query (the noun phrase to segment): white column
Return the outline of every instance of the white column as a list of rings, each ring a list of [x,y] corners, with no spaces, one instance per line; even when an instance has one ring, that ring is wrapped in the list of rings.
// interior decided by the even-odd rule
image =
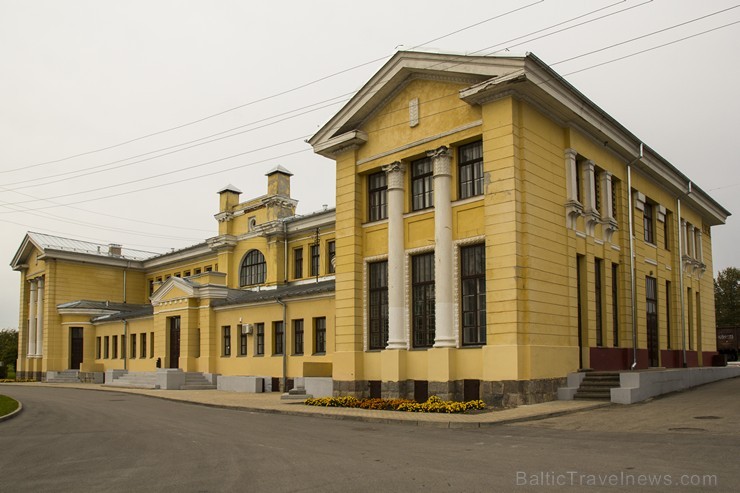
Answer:
[[[40,357],[43,353],[43,326],[44,318],[43,320],[44,297],[44,279],[40,278],[38,282],[37,316],[36,337],[36,355]]]
[[[389,314],[389,335],[387,349],[406,349],[408,345],[404,333],[404,315],[405,311],[404,296],[404,258],[405,254],[403,216],[404,192],[404,178],[405,166],[399,162],[395,162],[383,168],[387,175],[388,236],[388,292]]]
[[[30,297],[28,311],[28,317],[29,321],[28,330],[28,350],[27,355],[31,356],[36,354],[36,302],[37,286],[35,280],[30,280]]]
[[[434,179],[435,235],[435,340],[434,347],[455,347],[455,340],[453,328],[453,295],[452,240],[451,178],[451,154],[447,146],[443,146],[427,154],[433,159]]]

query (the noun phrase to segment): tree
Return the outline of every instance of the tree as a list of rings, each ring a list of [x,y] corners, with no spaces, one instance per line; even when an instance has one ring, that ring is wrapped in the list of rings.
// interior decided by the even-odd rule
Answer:
[[[7,367],[11,365],[15,366],[18,354],[18,330],[6,328],[0,331],[0,364],[3,368],[3,372],[7,371]]]
[[[716,326],[725,326],[740,325],[740,269],[733,267],[729,267],[720,271],[714,281],[715,300],[716,322]]]

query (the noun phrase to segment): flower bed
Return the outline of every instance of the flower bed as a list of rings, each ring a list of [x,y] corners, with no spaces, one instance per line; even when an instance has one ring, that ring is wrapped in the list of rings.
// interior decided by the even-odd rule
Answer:
[[[425,403],[419,403],[411,400],[403,399],[385,399],[371,398],[360,399],[349,396],[339,397],[309,398],[305,402],[306,405],[330,407],[358,408],[376,410],[387,410],[409,412],[454,413],[463,413],[470,410],[481,410],[486,408],[485,402],[479,400],[474,400],[465,402],[449,401],[444,401],[437,396],[431,396]]]

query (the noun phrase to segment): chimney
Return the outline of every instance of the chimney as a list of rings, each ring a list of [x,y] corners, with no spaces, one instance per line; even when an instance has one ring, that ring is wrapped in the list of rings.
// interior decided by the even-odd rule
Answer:
[[[268,195],[272,196],[276,195],[290,198],[290,178],[293,174],[282,166],[278,165],[267,173],[265,174],[268,178]]]
[[[109,255],[112,256],[118,256],[118,257],[122,256],[122,245],[118,244],[115,244],[111,243],[110,245],[109,243]]]
[[[235,206],[239,204],[239,197],[242,192],[238,188],[231,184],[229,184],[218,192],[220,196],[219,212],[226,212],[230,211]]]

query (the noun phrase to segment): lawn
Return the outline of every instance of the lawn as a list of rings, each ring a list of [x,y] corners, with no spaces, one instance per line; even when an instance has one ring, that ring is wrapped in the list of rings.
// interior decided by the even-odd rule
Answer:
[[[18,402],[11,398],[0,394],[0,417],[10,413],[14,411],[18,408]]]

